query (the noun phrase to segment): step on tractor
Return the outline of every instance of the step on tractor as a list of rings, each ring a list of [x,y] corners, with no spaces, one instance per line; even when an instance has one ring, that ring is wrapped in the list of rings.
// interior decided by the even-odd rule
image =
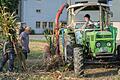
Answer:
[[[74,71],[77,76],[81,76],[84,75],[84,71],[87,64],[103,64],[107,65],[112,64],[118,64],[117,66],[119,70],[119,66],[120,54],[120,49],[119,45],[116,44],[117,28],[115,28],[110,20],[111,16],[113,15],[111,11],[110,12],[110,7],[107,3],[108,0],[68,0],[67,3],[68,4],[63,4],[60,8],[56,16],[56,29],[55,27],[56,33],[56,39],[58,48],[56,48],[57,53],[60,53],[59,48],[59,37],[57,32],[60,30],[58,23],[59,23],[59,19],[60,15],[65,7],[67,8],[67,25],[68,26],[64,27],[64,36],[63,44],[64,42],[64,53],[65,61],[69,63],[70,62],[72,62],[74,66]],[[84,17],[85,14],[91,14],[90,17],[94,16],[94,18],[93,25],[88,25],[93,27],[88,28],[88,26],[84,20],[80,20]]]

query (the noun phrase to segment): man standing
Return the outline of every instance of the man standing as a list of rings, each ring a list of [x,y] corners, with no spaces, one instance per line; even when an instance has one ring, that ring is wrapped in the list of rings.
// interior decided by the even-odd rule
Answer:
[[[9,35],[9,39],[4,43],[3,49],[2,60],[0,67],[0,71],[2,71],[4,66],[9,59],[9,62],[8,69],[11,73],[13,71],[14,63],[15,53],[14,48],[13,44],[14,46],[15,41],[11,41],[11,40]]]
[[[20,40],[22,45],[23,55],[24,53],[26,60],[27,58],[27,54],[30,53],[29,44],[29,39],[30,27],[26,26],[25,26],[24,30],[20,35]]]

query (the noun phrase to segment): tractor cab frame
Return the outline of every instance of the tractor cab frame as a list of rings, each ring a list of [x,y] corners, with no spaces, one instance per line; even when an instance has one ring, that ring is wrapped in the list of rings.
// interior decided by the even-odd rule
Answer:
[[[75,16],[79,14],[77,13],[80,13],[82,11],[99,11],[99,17],[98,15],[99,19],[99,26],[101,30],[105,29],[103,28],[109,26],[110,24],[110,16],[111,12],[109,8],[109,5],[101,3],[82,3],[78,4],[72,5],[67,8],[68,12],[68,25],[72,24],[70,25],[75,27],[75,25],[79,22],[75,21]]]

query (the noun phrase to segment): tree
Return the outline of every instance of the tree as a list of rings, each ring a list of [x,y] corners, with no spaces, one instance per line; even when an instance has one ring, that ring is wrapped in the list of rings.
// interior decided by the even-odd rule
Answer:
[[[2,6],[0,7],[5,6],[8,8],[10,9],[8,10],[12,13],[18,9],[19,0],[0,0],[0,5]]]

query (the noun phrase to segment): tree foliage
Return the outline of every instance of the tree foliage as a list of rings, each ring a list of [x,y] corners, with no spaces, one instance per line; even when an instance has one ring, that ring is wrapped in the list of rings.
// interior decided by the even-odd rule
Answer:
[[[9,10],[11,13],[17,10],[18,8],[19,0],[0,0],[0,5],[3,6],[7,6],[5,7],[9,8]]]

